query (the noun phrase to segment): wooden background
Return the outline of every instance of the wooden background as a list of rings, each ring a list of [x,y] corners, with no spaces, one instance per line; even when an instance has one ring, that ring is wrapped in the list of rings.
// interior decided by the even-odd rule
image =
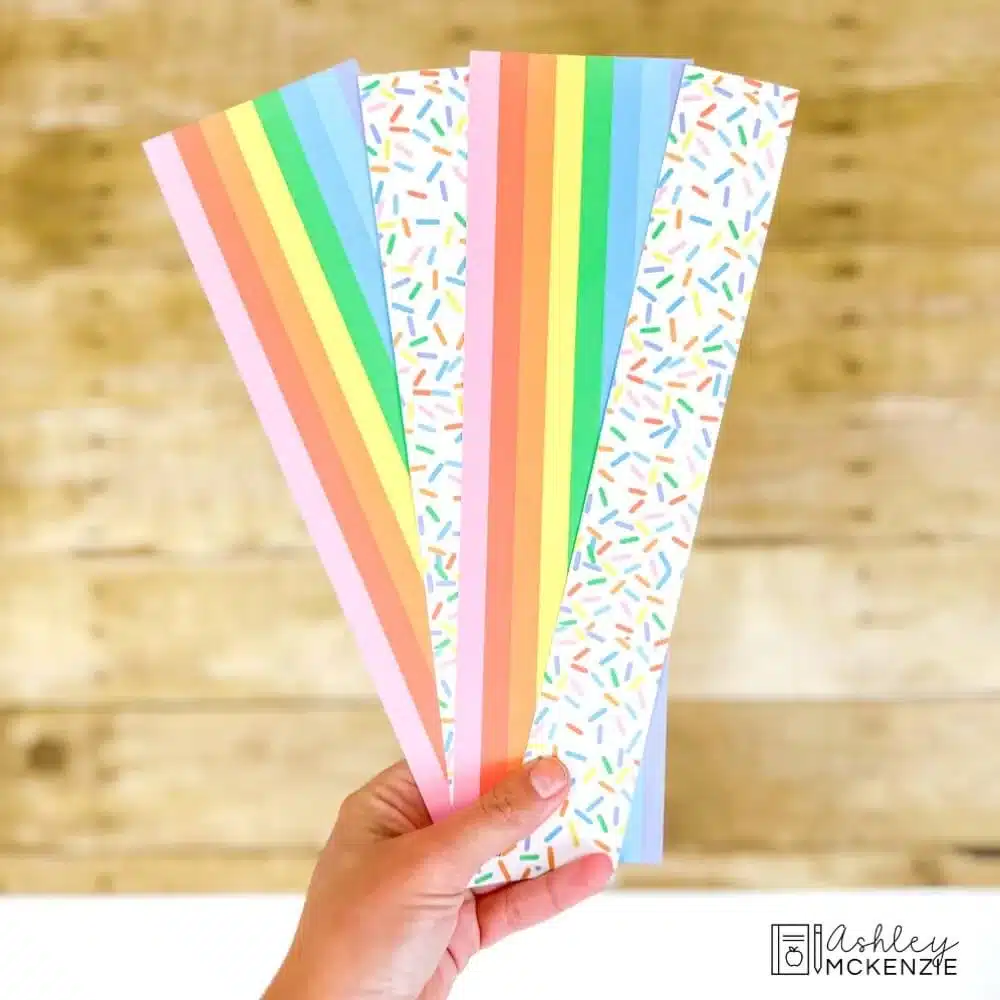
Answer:
[[[706,886],[1000,885],[1000,276],[1000,48],[996,0],[909,0],[905,5],[843,0],[396,0],[5,0],[0,12],[0,889],[11,891],[301,889],[341,798],[398,752],[331,594],[139,150],[142,139],[354,54],[366,71],[464,63],[469,47],[678,55],[802,88],[800,118],[678,625],[673,663],[669,779],[669,855],[663,867],[627,873],[625,883]]]

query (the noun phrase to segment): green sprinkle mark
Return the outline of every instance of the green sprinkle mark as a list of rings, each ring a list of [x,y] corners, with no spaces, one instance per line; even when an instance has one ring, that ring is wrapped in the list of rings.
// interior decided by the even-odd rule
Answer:
[[[413,289],[408,297],[409,301],[413,301],[420,292],[423,286],[423,282],[417,282]]]
[[[606,834],[609,832],[606,824],[602,816],[598,815],[597,820],[603,832]]]
[[[603,755],[601,759],[606,771],[609,775],[613,774],[613,770],[607,758]]]
[[[426,336],[417,338],[411,342],[410,346],[415,347],[419,346],[427,342],[429,338]]]
[[[737,228],[731,219],[728,222],[729,229],[734,239],[739,239],[739,233]]]
[[[437,513],[433,507],[428,507],[427,511],[430,516],[435,523],[440,523],[440,517]]]
[[[436,120],[437,119],[431,118],[431,124],[440,137],[443,137],[445,134],[444,130]]]
[[[649,326],[640,328],[640,333],[647,334],[658,333],[662,331],[662,326]]]
[[[640,541],[640,537],[634,535],[625,537],[620,540],[620,544],[627,544],[636,542]]]
[[[625,435],[617,428],[613,426],[610,426],[609,429],[612,434],[622,441],[626,441]]]
[[[711,353],[720,351],[722,349],[722,345],[713,345],[707,346],[703,348],[703,353]]]
[[[651,616],[656,623],[659,627],[661,629],[665,630],[665,626],[663,620],[657,612],[654,612]]]
[[[723,290],[729,302],[733,301],[734,297],[727,283],[723,281],[722,286]]]
[[[620,687],[620,684],[616,670],[613,667],[610,672],[613,684],[616,688]]]
[[[669,472],[664,472],[663,475],[666,480],[674,489],[678,488],[678,482],[671,476]]]
[[[467,227],[467,220],[465,216],[458,212],[454,212],[455,217],[463,227]]]
[[[685,77],[685,82],[691,82],[699,80],[704,78],[705,74],[703,73],[698,73],[696,74],[692,74]]]
[[[674,280],[675,276],[674,274],[669,274],[660,282],[655,286],[658,289],[662,288]]]
[[[396,242],[397,237],[395,233],[392,233],[387,243],[387,250],[386,248],[387,255],[392,253],[394,247]]]
[[[526,862],[536,862],[540,860],[540,855],[536,854],[522,854],[519,856],[521,861]]]
[[[688,404],[684,399],[678,399],[677,403],[690,414],[693,414],[694,411],[690,404]]]
[[[425,445],[417,445],[415,449],[429,455],[433,455],[434,453],[433,449]]]
[[[492,876],[489,874],[485,874],[477,877],[473,879],[474,884],[478,885],[483,883],[489,880]]]
[[[658,238],[660,234],[666,226],[666,221],[661,220],[655,228],[651,236],[652,240]]]
[[[739,124],[738,129],[738,133],[741,143],[744,147],[747,146],[747,137],[743,126]]]
[[[587,586],[598,586],[602,585],[607,582],[607,578],[603,577],[599,577],[587,581]]]

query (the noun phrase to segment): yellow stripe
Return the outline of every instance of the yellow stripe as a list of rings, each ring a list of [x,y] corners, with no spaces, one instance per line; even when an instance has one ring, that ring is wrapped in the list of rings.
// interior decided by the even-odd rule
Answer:
[[[582,161],[585,58],[580,56],[559,56],[557,62],[550,269],[544,476],[542,506],[542,562],[540,574],[539,646],[537,664],[539,689],[549,657],[551,642],[566,581],[572,446],[572,417]]]
[[[336,301],[317,258],[253,104],[248,102],[228,110],[227,116],[275,233],[323,346],[325,353],[341,387],[417,565],[423,567],[408,473],[391,435]]]

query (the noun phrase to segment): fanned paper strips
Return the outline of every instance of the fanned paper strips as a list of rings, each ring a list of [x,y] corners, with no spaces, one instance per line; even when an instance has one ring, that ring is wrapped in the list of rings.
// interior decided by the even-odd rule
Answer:
[[[364,229],[344,191],[343,151],[353,139],[362,165],[366,154],[337,71],[309,78],[147,142],[146,151],[205,290],[359,643],[393,727],[433,814],[441,815],[449,803],[422,579],[422,562],[410,489],[399,395],[387,332],[385,300],[361,282],[345,251],[345,236],[363,247]],[[330,108],[339,106],[348,129],[339,133]]]
[[[177,227],[433,818],[471,801],[520,760],[555,752],[571,769],[573,784],[567,805],[539,831],[484,868],[473,884],[482,887],[533,876],[594,850],[620,860],[655,861],[662,852],[667,649],[798,96],[775,85],[691,67],[687,60],[473,53],[469,67],[360,77],[356,63],[343,64],[149,141],[144,146]]]
[[[707,479],[776,193],[798,95],[782,87],[693,67],[686,72],[677,105],[608,407],[526,757],[557,753],[570,769],[574,781],[567,804],[534,835],[485,868],[475,881],[480,887],[533,876],[585,854],[603,850],[617,860]]]

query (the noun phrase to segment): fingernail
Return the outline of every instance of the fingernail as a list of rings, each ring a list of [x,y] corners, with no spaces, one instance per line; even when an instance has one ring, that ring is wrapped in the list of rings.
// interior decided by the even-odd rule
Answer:
[[[529,768],[529,779],[536,793],[543,799],[548,799],[564,792],[569,784],[569,775],[565,767],[556,757],[545,757],[532,762]]]

